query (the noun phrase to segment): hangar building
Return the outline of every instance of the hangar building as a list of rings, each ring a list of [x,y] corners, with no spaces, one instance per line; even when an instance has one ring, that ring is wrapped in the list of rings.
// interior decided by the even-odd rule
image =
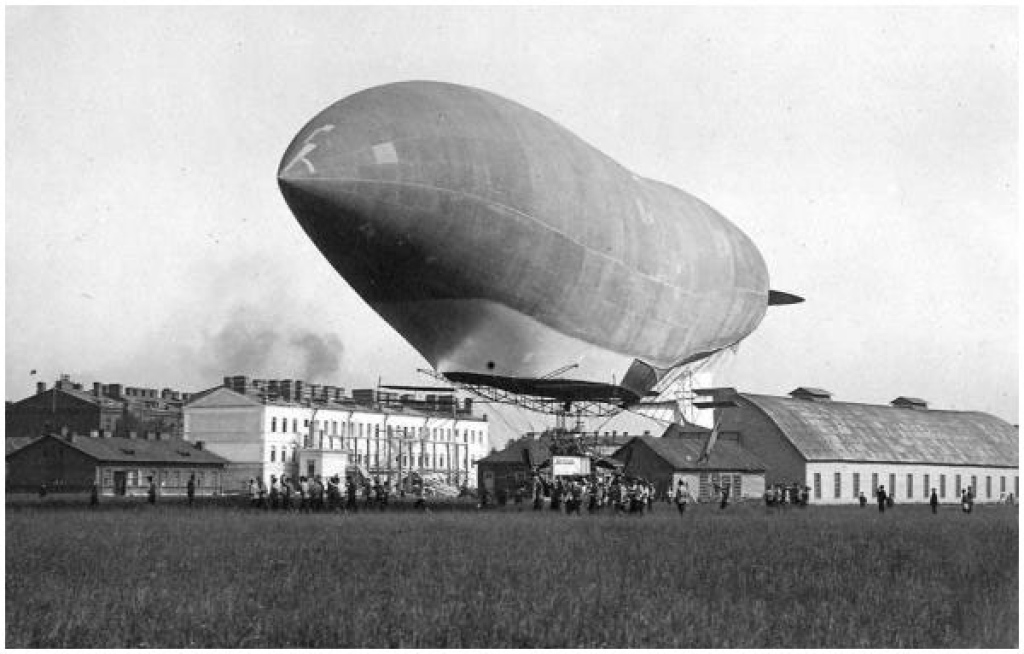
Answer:
[[[801,387],[782,397],[737,392],[734,388],[703,389],[697,393],[713,400],[722,439],[732,438],[766,464],[766,484],[800,482],[810,487],[812,504],[854,503],[862,492],[870,499],[881,484],[900,503],[927,503],[932,488],[936,489],[940,502],[958,502],[961,491],[970,487],[977,503],[996,502],[1010,494],[1019,497],[1018,428],[994,416],[982,412],[930,410],[924,400],[899,396],[887,406],[835,401],[827,390]]]

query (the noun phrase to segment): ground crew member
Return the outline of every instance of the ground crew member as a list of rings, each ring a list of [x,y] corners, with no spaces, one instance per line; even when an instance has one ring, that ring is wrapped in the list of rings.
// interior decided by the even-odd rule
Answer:
[[[933,514],[937,514],[938,499],[936,489],[933,488],[931,492],[929,503]]]
[[[186,487],[187,492],[188,506],[192,506],[194,502],[196,486],[195,481],[195,474],[191,474]]]
[[[149,475],[148,501],[151,505],[156,503],[157,487],[153,477]]]
[[[346,510],[350,510],[357,513],[357,506],[356,497],[357,491],[355,483],[350,475],[346,479]]]
[[[877,498],[878,508],[880,513],[884,513],[885,509],[887,496],[885,490],[884,485],[880,485],[877,491]]]

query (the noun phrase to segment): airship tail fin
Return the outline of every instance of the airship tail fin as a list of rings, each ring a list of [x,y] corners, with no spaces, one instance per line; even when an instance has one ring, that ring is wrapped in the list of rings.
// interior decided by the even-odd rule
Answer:
[[[769,290],[768,306],[789,305],[804,302],[804,298],[796,295],[785,292],[773,290]]]

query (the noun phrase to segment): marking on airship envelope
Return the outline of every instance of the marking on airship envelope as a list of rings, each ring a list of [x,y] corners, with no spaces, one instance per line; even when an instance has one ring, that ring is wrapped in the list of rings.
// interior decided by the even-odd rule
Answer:
[[[372,149],[375,160],[378,165],[385,164],[397,164],[398,160],[397,153],[395,148],[393,142],[389,141],[372,146]]]
[[[317,148],[316,144],[311,141],[321,133],[326,133],[331,131],[335,128],[333,124],[327,124],[316,129],[308,135],[304,141],[304,145],[297,155],[288,163],[282,172],[286,173],[299,161],[303,162],[307,167],[310,174],[314,174],[316,171],[314,165],[306,157]]]

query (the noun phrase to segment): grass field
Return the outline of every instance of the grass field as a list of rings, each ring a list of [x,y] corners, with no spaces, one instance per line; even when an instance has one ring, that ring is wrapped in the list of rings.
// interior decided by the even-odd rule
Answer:
[[[548,511],[474,510],[305,515],[272,513],[209,504],[189,509],[181,505],[107,504],[95,510],[60,502],[7,501],[6,514],[6,647],[27,647],[1011,647],[1018,645],[1018,514],[1012,507],[980,507],[969,517],[949,506],[933,517],[926,507],[899,506],[881,516],[874,509],[814,507],[768,515],[762,506],[694,507],[682,518],[664,504],[647,516],[565,516]]]

